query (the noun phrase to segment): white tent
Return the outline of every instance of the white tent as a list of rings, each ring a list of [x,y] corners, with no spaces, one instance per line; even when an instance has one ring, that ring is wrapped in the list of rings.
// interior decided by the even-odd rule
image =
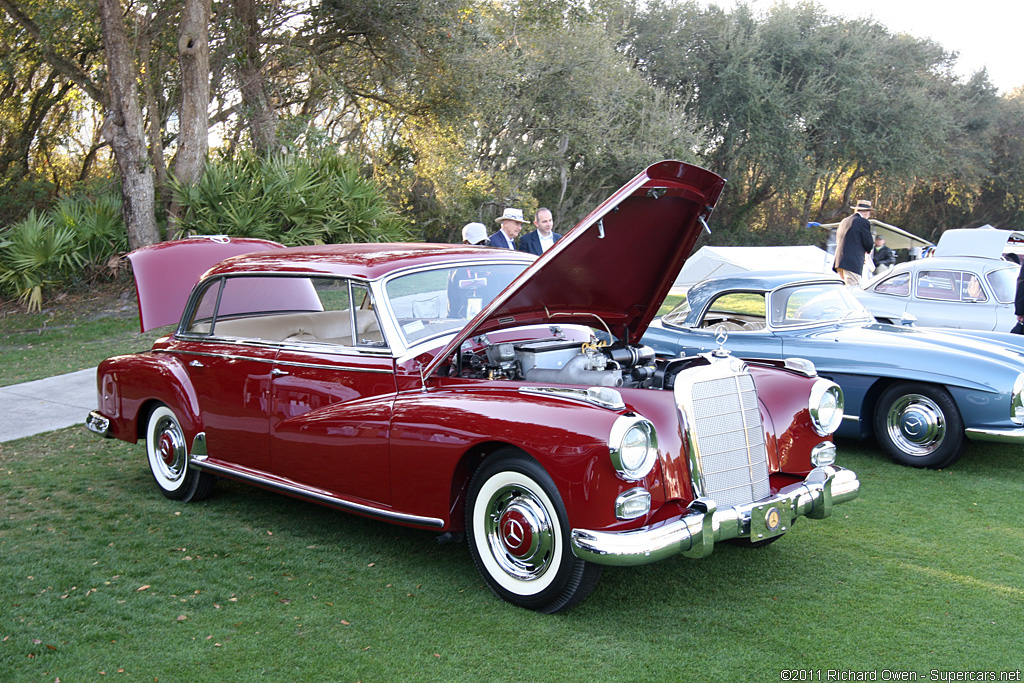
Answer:
[[[693,285],[709,277],[725,275],[755,270],[789,270],[803,272],[826,272],[830,266],[827,253],[819,247],[813,246],[743,247],[716,247],[704,246],[692,255],[687,261],[673,284],[673,293],[683,293]]]
[[[908,232],[895,226],[884,223],[871,218],[870,223],[874,234],[884,237],[887,245],[892,249],[899,249],[903,248],[910,249],[934,245],[931,241]],[[828,251],[833,254],[835,250],[835,233],[840,223],[836,222],[827,224],[811,223],[807,227],[817,227],[829,231],[828,238]]]

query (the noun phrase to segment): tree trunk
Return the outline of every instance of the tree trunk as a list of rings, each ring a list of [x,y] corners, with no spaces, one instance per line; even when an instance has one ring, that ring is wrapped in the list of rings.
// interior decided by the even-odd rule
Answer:
[[[179,182],[193,184],[202,176],[208,151],[208,113],[210,98],[210,62],[208,28],[211,6],[210,0],[184,0],[178,45],[181,74],[182,96],[178,145],[173,167],[174,175]]]
[[[129,248],[134,249],[159,242],[160,237],[155,214],[155,194],[154,173],[148,158],[143,119],[137,89],[137,72],[124,24],[120,0],[98,0],[101,27],[108,69],[109,101],[103,127],[104,138],[110,142],[121,175],[122,187],[123,214],[128,236]]]
[[[178,53],[180,64],[182,97],[179,117],[180,125],[177,150],[173,164],[173,175],[178,182],[188,185],[194,185],[203,174],[208,152],[210,84],[209,23],[211,7],[211,0],[184,0],[178,44]],[[181,209],[176,200],[172,200],[169,210],[169,232],[177,234]]]
[[[241,25],[242,41],[238,53],[239,59],[238,78],[244,106],[244,114],[248,120],[253,147],[259,154],[264,155],[277,150],[279,146],[276,133],[277,121],[265,89],[260,54],[260,32],[254,0],[234,0],[233,5],[236,17]]]

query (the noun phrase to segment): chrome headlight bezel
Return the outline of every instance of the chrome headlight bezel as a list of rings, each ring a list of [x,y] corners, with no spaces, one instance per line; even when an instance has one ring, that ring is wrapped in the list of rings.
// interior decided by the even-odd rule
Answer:
[[[629,481],[641,480],[649,474],[657,461],[658,451],[658,444],[655,426],[648,420],[632,412],[621,416],[613,423],[608,442],[610,456],[612,464],[620,478]]]
[[[1024,373],[1019,373],[1015,380],[1011,396],[1010,407],[1010,418],[1015,424],[1024,425]]]
[[[818,379],[813,385],[809,396],[808,407],[813,427],[816,433],[821,436],[826,436],[834,433],[842,423],[844,406],[844,396],[841,388],[834,382],[824,379]]]

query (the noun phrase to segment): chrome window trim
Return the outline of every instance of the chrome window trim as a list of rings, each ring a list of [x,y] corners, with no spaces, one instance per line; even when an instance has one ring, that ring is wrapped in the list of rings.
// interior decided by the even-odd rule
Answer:
[[[154,352],[188,356],[195,356],[226,359],[231,360],[243,360],[273,365],[356,372],[384,374],[394,374],[394,368],[370,368],[339,365],[333,365],[322,363],[309,363],[298,361],[281,360],[274,358],[262,358],[233,354],[226,354],[176,349],[158,349]]]

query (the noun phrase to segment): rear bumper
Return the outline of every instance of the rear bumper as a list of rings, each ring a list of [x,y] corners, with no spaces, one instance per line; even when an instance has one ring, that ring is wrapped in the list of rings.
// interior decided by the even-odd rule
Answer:
[[[788,486],[769,498],[744,505],[719,510],[713,500],[706,498],[697,499],[690,507],[691,512],[681,517],[638,529],[624,532],[608,532],[579,529],[572,530],[572,550],[577,557],[594,563],[623,566],[646,564],[678,554],[694,557],[704,557],[710,554],[716,542],[736,538],[751,538],[754,542],[785,533],[797,517],[822,518],[829,516],[833,506],[855,499],[859,494],[860,483],[853,471],[828,465],[814,469],[803,482]]]
[[[110,420],[98,411],[95,410],[90,412],[85,422],[87,429],[91,432],[101,437],[110,438]]]

